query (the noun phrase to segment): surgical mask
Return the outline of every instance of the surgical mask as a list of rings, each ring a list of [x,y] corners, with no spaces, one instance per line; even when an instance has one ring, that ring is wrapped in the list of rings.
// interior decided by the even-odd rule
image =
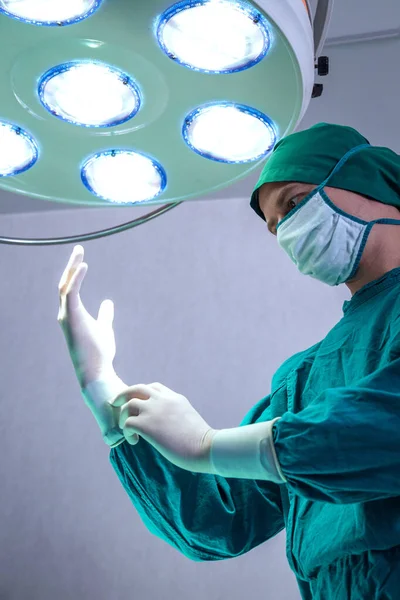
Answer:
[[[371,222],[367,222],[346,213],[334,205],[324,190],[330,179],[349,157],[360,150],[371,146],[363,145],[355,148],[344,156],[327,179],[280,222],[277,227],[277,237],[278,243],[289,256],[301,273],[317,279],[331,286],[336,286],[353,278],[358,270],[363,252],[373,225],[377,223],[396,224],[400,225],[400,221],[389,219],[381,219]]]

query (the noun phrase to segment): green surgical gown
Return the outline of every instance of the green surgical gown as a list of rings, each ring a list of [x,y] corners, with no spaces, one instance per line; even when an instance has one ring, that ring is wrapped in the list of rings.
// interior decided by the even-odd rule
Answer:
[[[275,449],[288,484],[279,486],[270,482],[234,479],[185,471],[171,464],[143,440],[133,447],[125,443],[111,451],[110,460],[121,482],[148,529],[191,559],[198,561],[213,561],[226,559],[244,554],[286,528],[288,561],[297,578],[304,600],[400,600],[400,269],[396,269],[358,291],[343,307],[343,317],[321,342],[287,360],[273,376],[271,393],[257,404],[244,419],[242,426],[282,416],[274,427]]]

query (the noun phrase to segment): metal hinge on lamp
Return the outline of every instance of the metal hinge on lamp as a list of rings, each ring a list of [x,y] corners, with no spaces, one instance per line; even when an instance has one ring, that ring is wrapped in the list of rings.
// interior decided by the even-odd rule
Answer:
[[[329,57],[327,56],[322,56],[318,58],[318,59],[315,65],[316,70],[318,75],[322,77],[328,75],[330,66]],[[318,83],[314,85],[312,94],[312,98],[316,98],[321,96],[324,88],[323,84]]]

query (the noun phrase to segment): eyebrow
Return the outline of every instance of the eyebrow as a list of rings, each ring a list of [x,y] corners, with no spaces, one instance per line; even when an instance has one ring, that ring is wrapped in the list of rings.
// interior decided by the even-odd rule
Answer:
[[[297,182],[291,182],[280,190],[277,197],[275,202],[275,206],[280,207],[281,207],[283,203],[287,196],[288,192],[290,192],[290,190],[294,188],[298,185]]]
[[[290,190],[294,188],[298,185],[298,182],[291,182],[282,188],[278,194],[275,204],[276,207],[280,208],[283,204],[287,197],[288,193],[290,193]],[[271,233],[273,233],[269,222],[266,220],[267,225],[268,229]]]
[[[282,188],[278,195],[276,202],[276,206],[280,207],[283,203],[283,202],[287,197],[288,192],[290,192],[290,190],[295,189],[298,184],[297,182],[294,182],[289,184]]]

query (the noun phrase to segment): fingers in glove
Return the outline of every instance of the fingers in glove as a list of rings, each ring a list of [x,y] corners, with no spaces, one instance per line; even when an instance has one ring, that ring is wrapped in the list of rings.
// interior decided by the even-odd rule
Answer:
[[[81,263],[76,270],[72,275],[69,283],[69,287],[66,294],[67,300],[75,298],[79,295],[82,283],[88,269],[88,263]]]
[[[127,421],[133,417],[134,418],[139,416],[143,410],[146,403],[147,399],[133,398],[123,405],[120,411],[119,420],[119,426],[122,430],[126,427]]]
[[[82,283],[88,269],[87,263],[81,263],[73,273],[68,283],[68,286],[65,293],[60,293],[60,303],[58,321],[61,321],[68,318],[69,311],[76,309],[80,304],[80,298],[79,294]]]
[[[61,278],[59,285],[59,306],[58,321],[60,322],[67,318],[68,309],[73,309],[79,304],[80,300],[79,294],[82,282],[88,269],[88,265],[82,262],[84,254],[83,246],[75,246],[70,258],[67,266]]]
[[[160,392],[169,392],[173,390],[171,390],[162,384],[158,382],[153,383],[149,384],[149,387],[151,387],[156,390]]]
[[[135,433],[131,435],[125,434],[124,435],[126,440],[129,444],[133,446],[136,445],[139,441],[139,435]]]
[[[121,427],[124,436],[127,442],[131,445],[135,445],[139,440],[139,433],[137,433],[140,428],[141,423],[139,423],[140,417],[134,416],[130,416],[126,421],[123,427]]]
[[[70,280],[73,274],[81,263],[82,263],[84,255],[84,251],[83,247],[78,245],[79,246],[75,246],[72,252],[67,265],[63,273],[59,283],[59,288],[60,294],[66,294]]]
[[[137,398],[143,400],[147,400],[151,397],[152,393],[152,389],[148,385],[142,384],[138,384],[127,388],[120,394],[110,401],[110,404],[114,407],[121,407],[133,398]]]

